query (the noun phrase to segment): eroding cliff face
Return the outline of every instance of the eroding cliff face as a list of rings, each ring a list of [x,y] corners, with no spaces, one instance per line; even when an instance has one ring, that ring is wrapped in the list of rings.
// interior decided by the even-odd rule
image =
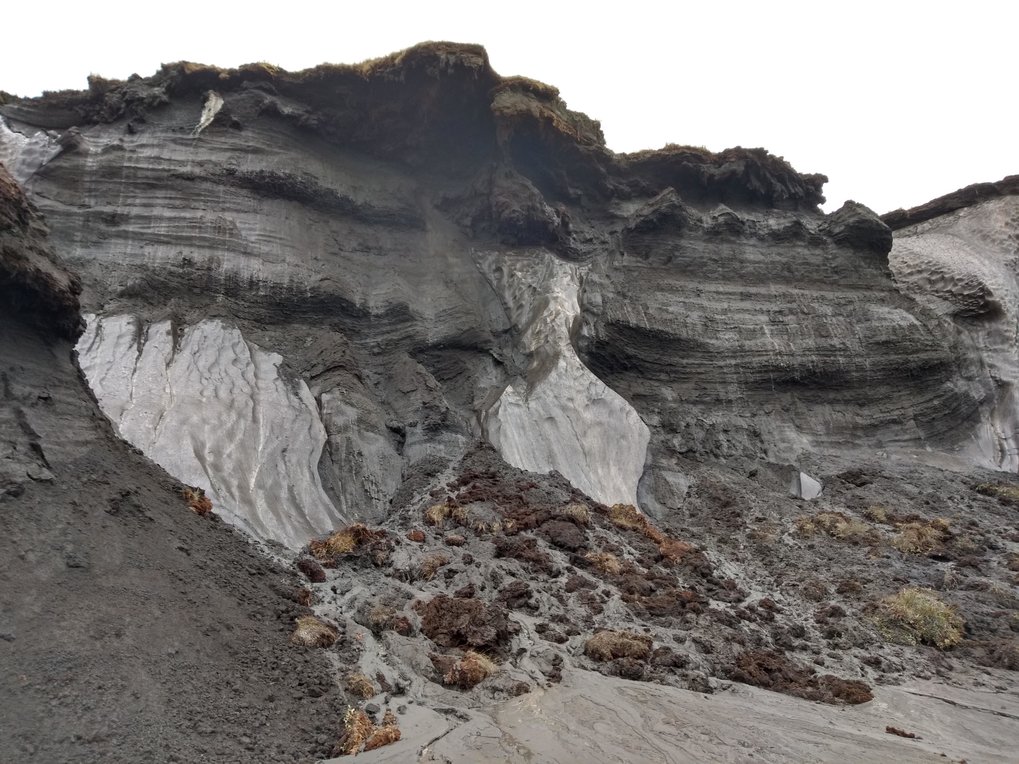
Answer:
[[[290,599],[296,578],[258,553],[249,538],[211,516],[190,511],[178,481],[119,439],[89,391],[74,360],[73,345],[81,330],[77,281],[57,258],[37,211],[0,164],[0,652],[0,705],[0,761],[142,761],[158,750],[162,759],[236,761],[242,736],[259,759],[282,761],[321,759],[331,751],[326,741],[347,704],[338,683],[324,679],[332,668],[326,655],[297,653],[287,642],[295,617],[310,612]],[[114,331],[122,319],[99,320],[118,339],[129,333],[137,342],[121,349],[128,365],[146,350],[136,332]],[[193,385],[165,391],[196,398],[204,389]],[[264,719],[256,707],[270,691],[277,694]],[[195,439],[180,444],[181,451],[200,441],[208,430],[194,427]],[[249,713],[238,715],[239,697],[253,704]],[[239,439],[232,444],[242,451],[256,445]],[[186,345],[198,356],[196,335]],[[201,413],[213,417],[222,402]],[[179,407],[169,406],[167,414],[179,417]],[[313,698],[306,689],[323,683]],[[228,454],[223,467],[236,466]]]
[[[153,77],[121,83],[92,78],[89,91],[13,101],[3,106],[2,151],[20,166],[65,256],[83,280],[85,304],[101,325],[124,326],[119,347],[82,355],[121,429],[135,360],[151,356],[156,372],[141,380],[153,407],[136,424],[136,443],[186,480],[207,485],[255,533],[292,542],[337,520],[377,519],[459,459],[476,439],[486,438],[514,465],[537,471],[557,470],[597,500],[634,502],[658,514],[683,510],[693,461],[766,458],[789,468],[815,453],[945,453],[1009,467],[1010,459],[983,456],[986,428],[1008,430],[1010,414],[996,413],[1008,378],[1004,355],[990,365],[965,349],[974,340],[934,303],[899,291],[888,268],[889,228],[864,206],[850,202],[829,217],[818,211],[824,176],[801,174],[764,150],[735,148],[717,154],[686,146],[619,156],[606,149],[598,122],[568,109],[553,87],[494,73],[482,48],[436,42],[358,66],[324,66],[295,74],[258,64],[228,71],[186,63],[167,65]],[[192,420],[225,423],[258,439],[291,439],[291,444],[238,454],[236,463],[213,457],[227,448],[209,429],[196,454],[175,443]],[[181,342],[202,335],[237,365],[223,384],[243,395],[216,393],[214,353],[189,368],[180,359]],[[299,436],[271,417],[248,424],[261,401],[278,401]],[[129,324],[160,341],[129,354]],[[175,391],[192,409],[179,412],[162,388],[163,380],[197,389]],[[159,439],[141,432],[159,420],[178,422]],[[277,486],[263,476],[270,463],[286,473]]]
[[[142,760],[156,747],[185,760],[235,761],[241,745],[261,760],[293,761],[301,748],[326,756],[344,709],[407,695],[402,740],[374,756],[403,761],[439,741],[452,759],[559,754],[546,740],[502,752],[519,694],[556,684],[596,699],[619,696],[617,677],[689,688],[696,705],[717,688],[720,713],[705,729],[732,752],[733,681],[825,702],[865,704],[845,715],[922,732],[918,738],[856,736],[884,758],[1006,753],[1016,720],[1002,713],[1001,674],[1019,667],[1014,609],[1016,479],[980,466],[1015,468],[1016,211],[1001,183],[970,204],[901,213],[899,235],[860,203],[820,213],[822,176],[804,175],[759,148],[711,152],[682,146],[620,157],[606,150],[597,122],[569,110],[549,85],[496,75],[480,47],[434,43],[356,67],[325,66],[292,75],[262,64],[229,71],[183,63],[122,84],[91,77],[89,90],[3,104],[0,151],[18,165],[27,195],[0,171],[0,377],[0,562],[0,646],[19,657],[5,675],[15,734],[0,734],[0,758],[41,757]],[[754,750],[765,759],[815,756],[817,715],[772,697],[777,725]],[[964,730],[914,725],[959,688],[889,693],[886,685],[941,673],[989,688],[983,700],[968,696]],[[300,550],[304,586],[275,579],[255,548],[216,518]],[[287,644],[306,602],[337,624],[324,651]],[[117,438],[109,422],[150,457],[213,496],[213,515],[191,513],[178,483]],[[81,288],[90,323],[76,356],[110,422],[101,416],[72,362]],[[52,260],[31,198],[40,205],[81,284]],[[904,610],[913,586],[939,616],[933,634]],[[617,759],[641,758],[647,740],[621,740],[599,749]],[[629,682],[635,719],[670,693],[645,693]],[[124,720],[107,718],[127,687],[140,687]],[[562,736],[589,734],[570,712],[556,717]],[[904,697],[917,699],[917,712],[884,719]],[[86,669],[68,684],[65,658]],[[682,734],[662,745],[690,753]],[[491,668],[467,649],[498,658]]]
[[[898,229],[889,259],[896,281],[902,290],[947,319],[946,328],[957,335],[975,381],[982,384],[983,400],[978,413],[979,423],[962,446],[971,461],[979,464],[1013,472],[1019,470],[1019,329],[1019,196],[1009,195],[979,201],[972,206],[955,209]]]
[[[304,381],[283,379],[280,368],[282,358],[246,342],[238,330],[218,321],[205,320],[183,329],[178,336],[170,321],[147,324],[131,316],[88,317],[88,326],[77,346],[79,362],[102,408],[124,438],[185,483],[205,489],[223,516],[262,540],[276,540],[297,549],[312,536],[331,529],[342,519],[322,489],[317,468],[327,436],[314,401]]]
[[[960,384],[957,353],[938,316],[899,293],[892,282],[884,256],[890,244],[889,230],[870,212],[852,205],[827,217],[719,206],[693,207],[671,190],[633,211],[622,231],[619,251],[595,261],[581,293],[582,317],[577,343],[584,361],[610,386],[629,400],[652,429],[653,466],[645,501],[666,511],[682,501],[682,475],[691,459],[766,459],[782,464],[796,463],[803,454],[913,448],[922,443],[953,449],[956,430],[965,431],[980,405],[980,395]]]

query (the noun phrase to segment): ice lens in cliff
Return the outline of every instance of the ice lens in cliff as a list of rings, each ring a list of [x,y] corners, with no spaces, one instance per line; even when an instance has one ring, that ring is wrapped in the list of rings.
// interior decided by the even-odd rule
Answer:
[[[0,162],[8,169],[18,182],[24,184],[43,166],[60,152],[60,145],[54,137],[45,131],[37,131],[28,136],[11,129],[4,119],[0,118]]]
[[[207,95],[199,121],[191,134],[196,137],[210,124],[223,106],[224,102],[223,98],[216,91],[210,91]]]
[[[590,496],[600,502],[637,504],[637,485],[643,471],[651,432],[628,402],[598,379],[579,359],[570,340],[570,328],[579,311],[578,294],[582,273],[580,267],[547,255],[525,259],[493,257],[484,266],[494,287],[501,293],[512,320],[523,330],[522,343],[531,358],[528,380],[509,385],[485,418],[487,437],[509,464],[538,473],[555,469]]]
[[[206,489],[222,516],[260,538],[277,540],[296,549],[310,537],[339,525],[339,515],[322,488],[317,468],[326,437],[314,400],[305,383],[285,381],[279,374],[280,357],[247,343],[236,328],[208,319],[186,329],[176,345],[169,321],[145,325],[130,315],[104,317],[87,316],[88,326],[77,347],[81,366],[103,410],[126,439],[180,480]]]

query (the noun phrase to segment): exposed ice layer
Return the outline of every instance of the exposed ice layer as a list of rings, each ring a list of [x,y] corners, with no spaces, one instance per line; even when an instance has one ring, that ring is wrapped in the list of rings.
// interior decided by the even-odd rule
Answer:
[[[210,124],[223,106],[224,102],[223,98],[216,91],[209,91],[206,97],[200,119],[193,131],[192,135],[196,137]]]
[[[791,477],[789,492],[792,497],[808,500],[814,499],[821,495],[822,491],[822,487],[821,483],[805,473],[796,470]]]
[[[338,525],[342,519],[323,490],[317,469],[326,437],[314,399],[304,381],[286,381],[279,373],[280,356],[246,342],[238,329],[211,319],[186,328],[177,338],[169,320],[142,326],[132,315],[100,317],[89,315],[87,330],[78,343],[79,362],[104,412],[126,439],[184,483],[205,488],[221,516],[259,538],[276,540],[296,549],[313,537]]]
[[[29,136],[11,129],[4,120],[0,117],[0,161],[20,184],[24,184],[44,165],[60,153],[61,147],[55,137],[46,131],[35,131]]]
[[[980,421],[967,452],[976,464],[1014,472],[1019,470],[1019,279],[1019,197],[1011,196],[984,202],[898,231],[888,260],[897,283],[902,290],[954,321],[964,347],[970,348],[970,361],[976,368],[968,373],[989,385],[989,400],[980,409]]]
[[[562,261],[546,252],[522,258],[492,256],[484,267],[508,309],[510,317],[523,332],[522,343],[531,360],[526,380],[508,386],[485,416],[485,435],[508,463],[520,468],[541,473],[556,469],[580,489],[599,502],[637,504],[637,486],[643,471],[650,437],[649,429],[629,403],[595,376],[579,359],[571,342],[571,333],[579,311],[578,294],[582,273],[580,266]]]

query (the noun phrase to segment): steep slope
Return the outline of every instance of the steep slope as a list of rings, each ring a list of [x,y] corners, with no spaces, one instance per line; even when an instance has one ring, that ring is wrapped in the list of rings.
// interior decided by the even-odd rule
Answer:
[[[1012,176],[997,183],[972,186],[909,211],[898,211],[885,216],[897,229],[889,261],[896,280],[902,291],[947,319],[946,331],[958,338],[962,354],[983,379],[990,381],[986,394],[987,402],[980,409],[980,426],[973,430],[966,448],[970,459],[1014,472],[1019,470],[1019,394],[1015,388],[1019,375],[1019,201],[1019,176]]]
[[[307,761],[330,749],[342,711],[342,693],[330,679],[325,659],[288,644],[294,617],[308,611],[293,602],[296,582],[237,532],[212,517],[200,517],[189,510],[176,481],[116,437],[91,396],[71,354],[79,331],[78,282],[53,259],[39,215],[0,165],[0,615],[0,761],[47,762],[236,761],[242,749],[279,761]]]

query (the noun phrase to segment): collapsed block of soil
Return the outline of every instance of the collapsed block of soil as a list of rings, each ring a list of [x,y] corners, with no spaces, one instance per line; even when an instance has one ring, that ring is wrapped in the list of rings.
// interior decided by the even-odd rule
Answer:
[[[426,603],[417,605],[422,621],[420,630],[436,644],[444,648],[473,648],[490,653],[499,653],[509,638],[509,626],[506,611],[495,605],[487,605],[477,598],[455,598],[444,595],[438,595]]]
[[[326,575],[324,570],[318,562],[309,558],[302,558],[297,561],[296,566],[306,577],[311,583],[321,583],[326,581]]]
[[[798,666],[779,653],[766,650],[752,650],[744,653],[737,657],[735,665],[728,671],[729,679],[810,700],[833,704],[858,704],[874,699],[869,686],[859,680],[846,680],[830,675],[817,676],[812,668]]]
[[[508,537],[498,537],[494,539],[495,549],[495,558],[511,558],[529,563],[540,572],[551,573],[553,569],[552,559],[539,546],[536,538],[529,535],[519,535]]]
[[[469,649],[459,660],[450,656],[430,656],[433,664],[442,675],[442,681],[445,685],[466,690],[471,689],[496,672],[498,668],[494,662],[483,654]]]

